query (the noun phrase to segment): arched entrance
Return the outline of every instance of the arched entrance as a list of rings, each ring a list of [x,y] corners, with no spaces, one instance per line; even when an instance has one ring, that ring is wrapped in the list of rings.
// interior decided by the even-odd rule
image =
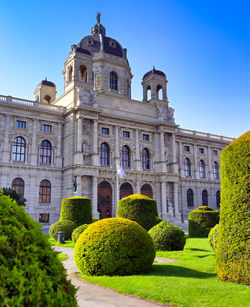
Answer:
[[[149,184],[146,184],[142,185],[140,192],[142,195],[147,196],[151,198],[153,198],[153,193],[152,188]]]
[[[112,217],[112,188],[110,184],[106,181],[102,181],[98,186],[98,208],[97,208],[100,215],[100,219],[111,217]]]
[[[121,199],[130,195],[133,194],[133,190],[132,186],[128,183],[127,182],[123,183],[120,187],[120,199]]]

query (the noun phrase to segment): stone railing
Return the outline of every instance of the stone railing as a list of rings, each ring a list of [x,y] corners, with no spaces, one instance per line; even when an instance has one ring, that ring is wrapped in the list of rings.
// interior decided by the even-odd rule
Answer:
[[[0,103],[15,105],[20,106],[20,105],[34,109],[37,109],[44,110],[52,112],[63,113],[65,108],[62,106],[49,105],[49,104],[42,103],[25,99],[17,98],[16,97],[0,95]]]
[[[190,135],[190,136],[199,137],[207,138],[209,139],[221,141],[231,142],[235,139],[234,138],[222,136],[217,135],[213,134],[200,132],[186,129],[178,128],[178,132],[181,134]]]

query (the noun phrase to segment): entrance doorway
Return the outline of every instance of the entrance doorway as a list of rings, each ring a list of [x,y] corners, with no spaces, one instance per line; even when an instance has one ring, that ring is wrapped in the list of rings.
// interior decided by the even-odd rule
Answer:
[[[120,187],[120,199],[124,198],[132,194],[133,194],[133,189],[131,185],[130,184],[126,182],[127,183],[123,183]]]
[[[110,184],[106,181],[102,181],[98,186],[98,205],[99,219],[107,218],[112,217],[112,188]]]
[[[148,184],[144,184],[141,188],[141,194],[145,196],[147,196],[151,198],[153,198],[153,192],[151,186]]]

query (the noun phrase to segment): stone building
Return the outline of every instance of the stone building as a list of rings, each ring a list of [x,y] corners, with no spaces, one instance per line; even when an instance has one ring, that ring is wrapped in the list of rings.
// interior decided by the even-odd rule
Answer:
[[[145,74],[142,79],[143,101],[131,100],[131,81],[133,76],[129,64],[126,51],[117,40],[106,36],[106,29],[100,22],[100,14],[91,30],[91,34],[83,38],[78,45],[72,45],[64,66],[64,94],[58,98],[55,84],[45,79],[34,90],[34,101],[0,95],[0,187],[11,186],[24,195],[28,203],[26,210],[38,222],[51,224],[59,219],[61,198],[74,195],[73,180],[77,183],[77,194],[91,198],[94,218],[116,216],[118,198],[134,193],[139,193],[152,197],[157,201],[159,216],[186,229],[188,213],[196,207],[207,204],[218,209],[220,200],[220,151],[231,142],[231,138],[182,129],[175,123],[174,109],[170,107],[167,95],[167,78],[163,72],[154,68]],[[122,179],[117,176],[117,165],[121,165],[127,175]]]

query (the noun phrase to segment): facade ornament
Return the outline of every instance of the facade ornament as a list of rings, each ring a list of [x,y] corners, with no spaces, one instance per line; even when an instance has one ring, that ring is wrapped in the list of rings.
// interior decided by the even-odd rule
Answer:
[[[107,65],[104,69],[104,73],[107,74],[109,74],[111,72],[111,68],[108,66]]]
[[[101,73],[101,67],[99,66],[94,66],[93,69],[94,73]]]
[[[84,90],[81,88],[76,88],[76,90],[78,93],[78,101],[79,105],[90,105],[95,108],[97,108],[97,94],[94,90],[90,90],[90,92],[88,92]]]
[[[160,121],[168,121],[170,123],[175,124],[174,115],[174,109],[172,108],[168,108],[167,105],[166,105],[161,102],[156,102],[156,106],[158,110],[158,114]]]

